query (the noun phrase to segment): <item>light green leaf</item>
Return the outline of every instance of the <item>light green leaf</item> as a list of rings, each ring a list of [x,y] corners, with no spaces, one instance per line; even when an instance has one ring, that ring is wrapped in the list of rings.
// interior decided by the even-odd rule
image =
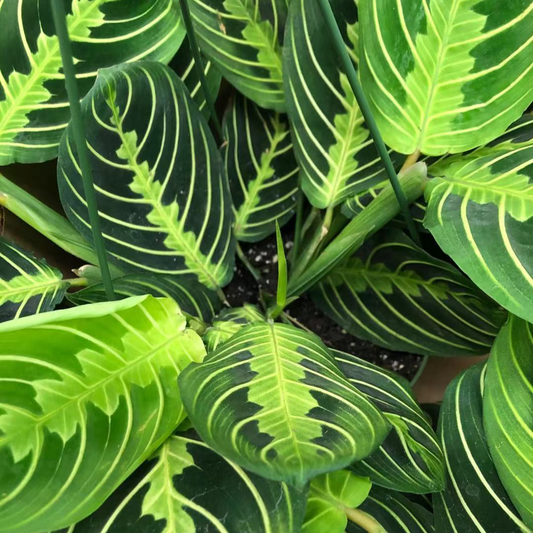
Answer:
[[[360,0],[360,25],[363,30],[361,42],[361,80],[379,128],[388,146],[404,154],[420,152],[429,156],[463,152],[485,144],[498,136],[525,111],[533,99],[533,5],[526,1],[476,0],[397,0],[391,4],[391,0]]]
[[[509,321],[499,334],[488,361],[483,401],[483,420],[489,447],[496,469],[504,486],[526,525],[533,530],[533,336],[533,325],[511,315]]]
[[[271,481],[245,471],[235,464],[218,455],[199,439],[194,431],[177,432],[168,439],[162,447],[115,491],[101,508],[88,518],[61,533],[103,533],[110,531],[133,533],[196,533],[300,533],[305,507],[307,490],[299,490],[282,483]]]
[[[171,298],[177,302],[182,312],[190,316],[199,318],[205,322],[210,322],[214,316],[221,308],[221,303],[216,293],[208,289],[193,279],[185,277],[148,274],[141,274],[137,275],[129,275],[113,279],[113,286],[116,297],[125,297],[150,294],[156,297],[166,297]],[[103,283],[99,282],[80,291],[68,295],[68,300],[77,305],[108,301]]]
[[[332,355],[316,336],[285,324],[255,323],[242,329],[220,348],[210,353],[203,364],[192,367],[182,375],[179,384],[188,415],[203,439],[216,451],[245,468],[265,477],[300,485],[316,475],[342,468],[369,455],[381,444],[388,431],[388,424],[376,407],[354,388],[344,377],[336,365]]]
[[[57,156],[59,142],[70,116],[58,39],[55,34],[51,11],[51,0],[7,0],[0,2],[0,48],[2,52],[0,58],[0,166],[15,162],[30,163],[48,160]],[[185,35],[178,4],[173,0],[67,0],[65,4],[68,11],[67,24],[72,43],[80,94],[86,94],[94,83],[98,70],[120,63],[147,59],[168,62],[179,47]]]
[[[45,261],[36,259],[33,255],[4,239],[0,237],[0,322],[34,314],[46,312],[54,309],[57,304],[61,302],[69,284],[64,281],[60,271],[48,265]]]
[[[359,477],[346,470],[340,470],[335,472],[324,474],[312,480],[309,493],[305,518],[302,533],[344,533],[348,522],[345,510],[359,507],[367,497],[372,485],[368,478]]]
[[[529,296],[533,288],[533,253],[530,245],[533,228],[533,185],[529,182],[533,177],[533,117],[527,115],[498,142],[463,156],[457,156],[445,159],[430,169],[437,178],[431,181],[427,189],[428,208],[425,223],[439,245],[480,288],[509,311],[527,320],[533,320],[533,307]]]
[[[239,241],[254,242],[260,241],[275,232],[276,220],[281,226],[293,216],[298,188],[298,166],[294,157],[288,124],[285,116],[269,111],[260,109],[257,105],[237,93],[225,115],[224,129],[226,142],[223,149],[226,170],[232,193],[235,215],[234,234]]]
[[[287,0],[190,0],[190,8],[192,17],[201,50],[210,59],[215,62],[225,78],[247,97],[262,107],[282,112],[285,106],[282,82],[282,70],[281,47],[287,11]]]
[[[265,315],[260,311],[258,307],[250,304],[245,304],[244,307],[223,309],[221,312],[213,321],[212,327],[208,328],[203,338],[206,345],[208,353],[215,350],[230,339],[236,333],[250,323],[265,321]]]
[[[484,387],[485,373],[484,362],[464,372],[448,386],[440,413],[439,424],[439,434],[445,451],[447,466],[446,490],[434,496],[435,520],[437,531],[441,533],[454,533],[458,531],[462,533],[519,533],[523,531],[529,531],[520,519],[499,478],[490,454],[483,426],[482,392]]]
[[[309,200],[315,207],[324,208],[337,205],[350,196],[370,188],[386,179],[385,171],[365,124],[362,115],[339,58],[333,51],[331,37],[317,1],[291,0],[284,55],[284,75],[288,114],[291,121],[296,155],[302,170],[302,187]],[[358,27],[356,2],[352,0],[336,0],[332,5],[348,50],[354,59],[358,51]],[[397,166],[404,157],[397,154],[391,154]]]
[[[364,460],[353,464],[350,469],[358,475],[369,477],[372,483],[395,491],[422,494],[439,491],[444,488],[444,460],[441,448],[436,435],[417,402],[408,382],[399,376],[349,354],[334,350],[333,354],[340,369],[354,387],[370,399],[385,415],[391,424],[392,430],[378,450]]]
[[[312,292],[315,303],[334,320],[356,336],[390,349],[426,355],[452,356],[463,355],[483,355],[489,351],[500,328],[505,320],[506,314],[451,265],[434,258],[417,246],[400,230],[384,230],[366,243],[355,255],[337,267]]]
[[[148,296],[37,315],[1,324],[0,374],[5,378],[0,383],[0,465],[0,532],[7,533],[54,530],[81,520],[100,506],[125,478],[135,470],[169,435],[185,416],[177,385],[178,374],[192,361],[201,361],[205,352],[200,336],[186,328],[186,321],[173,300]]]
[[[82,102],[88,145],[90,149],[103,232],[110,259],[125,269],[161,274],[194,274],[200,282],[212,289],[225,285],[233,276],[234,246],[231,229],[232,218],[230,198],[220,155],[205,119],[195,107],[182,81],[166,66],[151,62],[141,62],[101,71],[94,86]],[[87,239],[91,239],[91,233],[71,124],[61,142],[58,175],[61,199],[70,220]]]

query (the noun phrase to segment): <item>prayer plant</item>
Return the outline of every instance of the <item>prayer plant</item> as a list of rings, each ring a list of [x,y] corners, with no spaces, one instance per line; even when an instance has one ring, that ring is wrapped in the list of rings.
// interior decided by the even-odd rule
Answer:
[[[0,205],[79,260],[76,276],[66,280],[58,269],[7,239],[0,239],[0,533],[358,533],[521,533],[533,529],[533,117],[528,110],[533,100],[533,3],[521,0],[0,0],[0,166],[57,160],[57,179],[64,217],[0,174]],[[387,349],[428,356],[489,356],[450,383],[435,421],[422,409],[405,379],[353,355],[332,349],[290,314],[290,304],[304,295],[350,334]],[[259,301],[231,308],[224,294],[239,257],[258,279],[239,243],[258,243],[277,235],[278,286],[273,295],[263,290]],[[28,169],[39,182],[38,165]]]

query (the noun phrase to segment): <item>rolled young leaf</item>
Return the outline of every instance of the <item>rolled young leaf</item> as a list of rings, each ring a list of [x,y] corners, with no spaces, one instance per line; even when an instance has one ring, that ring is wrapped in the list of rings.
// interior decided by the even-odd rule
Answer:
[[[189,0],[191,13],[199,45],[203,53],[216,64],[226,79],[248,98],[262,107],[282,112],[285,107],[282,79],[281,45],[283,41],[283,34],[287,12],[287,0]]]
[[[150,294],[156,297],[166,297],[171,298],[177,302],[182,312],[190,316],[199,318],[205,322],[210,322],[214,316],[221,309],[221,302],[217,294],[196,281],[186,277],[149,274],[139,274],[120,277],[113,280],[113,289],[117,297],[125,297]],[[107,295],[101,282],[74,293],[68,295],[68,300],[77,305],[107,301]]]
[[[90,517],[70,528],[57,533],[104,533],[108,531],[135,533],[173,533],[177,532],[228,533],[300,533],[306,502],[306,490],[299,490],[282,483],[271,481],[249,473],[214,452],[192,431],[183,432],[177,431],[109,497],[104,504]]]
[[[0,322],[21,317],[53,310],[57,304],[61,302],[69,284],[64,281],[60,271],[48,265],[45,261],[36,259],[33,255],[4,239],[0,237]]]
[[[388,431],[388,424],[377,408],[346,380],[336,365],[332,355],[316,336],[289,325],[257,322],[242,329],[216,351],[210,353],[203,364],[194,366],[181,376],[179,386],[188,415],[200,435],[214,450],[247,469],[270,479],[301,485],[314,476],[344,467],[369,455],[381,444]]]
[[[349,354],[334,350],[335,359],[340,369],[354,387],[373,401],[384,414],[392,425],[392,430],[377,451],[364,460],[351,465],[350,469],[360,476],[368,476],[374,484],[396,491],[419,494],[423,494],[440,491],[444,488],[444,457],[437,437],[416,400],[408,382],[399,376]]]
[[[56,157],[61,136],[69,120],[70,116],[58,39],[56,35],[51,12],[51,0],[10,0],[0,2],[0,28],[5,29],[0,35],[0,166],[15,162],[28,163],[40,162]],[[86,94],[94,83],[98,69],[125,62],[147,59],[168,62],[179,47],[185,35],[178,4],[172,0],[66,0],[65,4],[68,11],[67,24],[72,43],[80,94]]]
[[[226,142],[223,148],[223,156],[232,194],[235,216],[234,234],[239,241],[254,242],[262,240],[275,232],[276,222],[281,226],[288,221],[293,214],[298,190],[298,166],[294,157],[292,143],[286,117],[280,114],[261,109],[251,101],[236,93],[225,115],[224,128]]]
[[[434,258],[417,246],[401,230],[384,230],[370,240],[350,258],[336,267],[312,292],[313,299],[319,308],[353,335],[389,349],[427,355],[449,356],[470,355],[482,355],[488,353],[500,328],[505,320],[507,314],[480,291],[464,276],[450,264]]]
[[[485,364],[483,363],[465,371],[448,386],[440,413],[439,424],[439,433],[445,453],[447,466],[446,490],[433,496],[436,529],[440,533],[454,533],[458,531],[462,533],[519,533],[528,530],[521,520],[502,484],[492,460],[483,426],[482,392],[484,387],[485,373]]]
[[[529,321],[533,321],[533,308],[529,295],[533,288],[533,253],[530,244],[530,236],[533,229],[533,187],[530,182],[533,175],[533,118],[526,115],[523,120],[511,128],[501,141],[475,151],[468,155],[446,158],[430,169],[437,178],[431,181],[426,192],[428,206],[425,224],[439,245],[478,286],[507,310]]]
[[[173,300],[144,296],[117,302],[90,305],[23,318],[1,324],[0,372],[5,378],[0,383],[1,408],[0,413],[0,476],[0,532],[7,533],[55,530],[81,520],[100,506],[105,500],[170,434],[185,416],[177,385],[178,374],[192,361],[201,361],[206,351],[197,333],[186,329],[186,321]]]
[[[362,29],[360,71],[361,80],[377,123],[387,145],[404,154],[420,153],[430,155],[464,152],[485,144],[498,136],[525,111],[533,99],[533,37],[533,9],[529,2],[502,2],[498,0],[467,0],[460,2],[456,0],[414,0],[396,2],[392,10],[389,0],[361,0],[360,5],[360,25]]]
[[[292,0],[289,10],[284,52],[284,79],[288,113],[291,123],[296,155],[302,170],[302,187],[311,204],[319,209],[337,205],[352,195],[370,188],[386,179],[386,174],[362,115],[339,58],[333,51],[330,34],[317,1]],[[337,0],[330,4],[336,16],[348,50],[355,60],[359,50],[357,9],[355,0]],[[406,158],[391,153],[396,164]]]
[[[499,334],[488,361],[483,401],[483,420],[488,443],[493,460],[502,483],[528,528],[533,529],[533,471],[531,459],[533,452],[533,325],[511,315],[509,321]]]
[[[193,274],[207,287],[215,289],[228,283],[233,275],[234,245],[231,229],[232,222],[231,203],[221,158],[205,119],[194,105],[182,81],[166,66],[151,62],[140,62],[100,71],[96,84],[84,99],[82,105],[104,238],[110,259],[125,269],[162,274]],[[75,227],[89,240],[91,232],[76,151],[72,137],[72,125],[69,126],[61,142],[58,172],[61,199],[67,215]]]

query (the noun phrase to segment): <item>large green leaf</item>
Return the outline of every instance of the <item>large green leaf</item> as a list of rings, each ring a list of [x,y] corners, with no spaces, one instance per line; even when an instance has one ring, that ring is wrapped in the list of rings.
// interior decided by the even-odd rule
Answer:
[[[239,91],[262,107],[283,112],[285,107],[282,81],[282,68],[281,47],[285,22],[287,15],[287,0],[190,0],[190,8],[200,48],[207,57],[214,61],[226,79],[232,83]]]
[[[285,324],[255,323],[242,329],[220,348],[207,356],[205,363],[192,367],[179,378],[180,389],[188,415],[201,436],[213,449],[251,471],[272,479],[302,484],[316,475],[342,468],[369,455],[381,444],[388,431],[388,424],[377,408],[346,380],[336,365],[332,355],[316,336]]]
[[[500,135],[533,101],[533,5],[527,0],[506,1],[492,0],[397,0],[392,7],[390,0],[360,0],[360,24],[363,31],[361,42],[361,80],[373,112],[386,143],[396,151],[406,154],[417,152],[429,155],[463,152],[482,145]]]
[[[223,150],[225,165],[232,193],[235,215],[234,234],[239,241],[256,242],[262,240],[275,232],[276,222],[281,226],[290,219],[294,211],[298,189],[298,166],[295,160],[286,117],[271,111],[263,110],[246,98],[237,94],[226,113],[224,127],[226,143]]]
[[[58,39],[55,34],[51,10],[51,0],[7,0],[0,2],[0,93],[0,166],[16,162],[28,163],[48,160],[57,156],[59,142],[70,116]],[[178,5],[174,0],[64,0],[68,12],[67,23],[73,48],[80,94],[86,94],[95,81],[97,70],[120,63],[145,59],[168,62],[177,50],[185,34]]]
[[[444,489],[444,459],[437,437],[416,400],[407,381],[396,375],[347,353],[334,351],[334,356],[339,367],[351,384],[373,401],[385,415],[392,425],[392,430],[377,451],[363,461],[354,464],[349,468],[359,475],[368,476],[374,484],[396,491],[423,494],[438,491]]]
[[[152,274],[127,275],[113,280],[113,287],[116,296],[125,297],[150,294],[157,297],[168,297],[174,299],[178,304],[182,312],[190,316],[197,317],[208,323],[221,308],[221,303],[217,294],[194,280],[177,276],[156,275]],[[77,305],[91,303],[104,302],[108,300],[103,283],[99,282],[68,296],[69,300]]]
[[[505,318],[505,313],[480,291],[464,276],[450,264],[434,258],[413,243],[405,234],[398,230],[385,230],[367,242],[355,255],[334,269],[328,277],[320,283],[312,293],[314,301],[328,315],[354,335],[390,349],[428,355],[450,356],[465,355],[482,355],[488,352]]]
[[[124,268],[163,274],[193,274],[210,289],[227,284],[233,275],[233,251],[231,203],[221,158],[205,119],[194,105],[182,81],[166,66],[151,62],[140,62],[101,71],[94,86],[82,102],[88,145],[90,149],[103,232],[109,257]],[[69,218],[77,229],[89,240],[91,233],[71,124],[61,142],[58,175],[61,199]]]
[[[11,533],[52,530],[69,525],[85,517],[101,505],[110,493],[164,441],[185,416],[177,386],[177,378],[181,370],[192,361],[201,361],[206,351],[197,333],[186,329],[186,321],[173,300],[148,296],[37,315],[0,324],[1,347],[0,352],[0,465],[0,532]]]
[[[348,522],[345,510],[356,508],[367,498],[372,485],[368,479],[359,477],[346,470],[341,470],[321,475],[311,481],[302,533],[344,533]]]
[[[282,483],[271,481],[249,473],[214,452],[198,438],[194,431],[177,432],[168,439],[162,447],[115,491],[100,509],[88,518],[61,533],[103,533],[112,531],[127,533],[279,533],[300,533],[306,502],[306,493]]]
[[[365,190],[383,181],[386,177],[383,166],[364,122],[362,115],[339,58],[333,53],[330,34],[317,1],[292,0],[291,4],[285,44],[284,63],[285,87],[288,113],[291,121],[296,155],[302,170],[302,184],[304,192],[315,207],[324,208],[336,205],[354,194]],[[349,51],[355,59],[358,49],[358,30],[356,2],[352,0],[336,0],[332,5]],[[396,163],[404,157],[392,154]]]
[[[475,151],[469,155],[447,158],[432,168],[432,174],[439,177],[431,181],[427,189],[428,206],[425,224],[440,246],[479,287],[509,311],[527,320],[533,320],[533,307],[529,296],[533,288],[533,253],[530,244],[530,237],[533,230],[533,187],[530,182],[533,177],[533,121],[531,116],[527,116],[498,143]]]
[[[490,451],[500,478],[511,499],[527,526],[533,530],[533,325],[511,315],[509,321],[499,334],[488,362],[483,402],[483,420]]]
[[[526,530],[511,502],[499,478],[490,455],[483,426],[482,392],[485,378],[484,364],[480,364],[462,373],[448,386],[440,413],[439,426],[439,433],[445,452],[447,467],[447,477],[446,490],[434,496],[435,520],[436,528],[439,533],[454,533],[458,531],[462,533],[519,533]]]
[[[68,284],[64,282],[60,271],[50,266],[44,261],[38,260],[32,255],[4,239],[0,238],[0,322],[52,310],[64,297]]]

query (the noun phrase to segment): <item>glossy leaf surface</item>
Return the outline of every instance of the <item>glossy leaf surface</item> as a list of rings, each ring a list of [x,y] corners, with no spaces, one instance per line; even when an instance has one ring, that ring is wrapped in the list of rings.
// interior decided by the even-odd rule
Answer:
[[[124,301],[91,305],[24,318],[0,325],[1,347],[0,353],[2,406],[0,412],[0,487],[0,531],[7,533],[54,530],[81,520],[99,507],[126,477],[130,474],[164,441],[185,416],[177,386],[178,373],[192,361],[201,361],[205,352],[200,336],[186,328],[186,320],[172,300],[138,296]]]
[[[372,453],[381,443],[388,431],[388,424],[376,407],[354,388],[340,372],[331,354],[316,336],[285,324],[255,323],[242,329],[220,348],[208,355],[204,363],[190,368],[180,379],[180,390],[190,419],[204,440],[218,452],[247,469],[268,478],[301,485],[314,476],[341,468]]]

